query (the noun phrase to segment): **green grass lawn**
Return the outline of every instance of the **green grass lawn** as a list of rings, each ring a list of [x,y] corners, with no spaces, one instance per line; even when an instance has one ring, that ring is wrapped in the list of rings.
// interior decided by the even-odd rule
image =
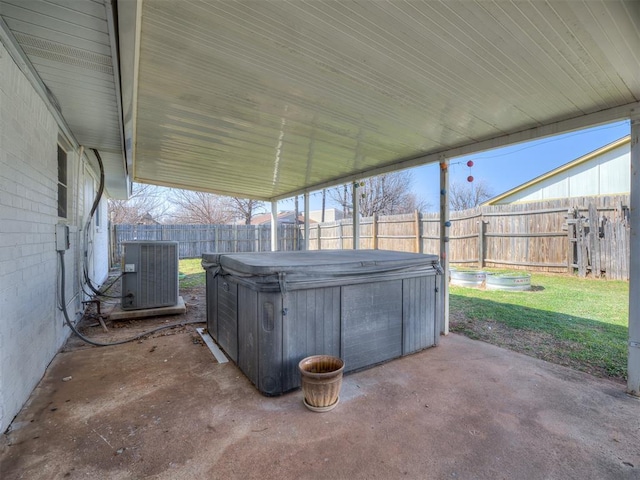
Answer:
[[[187,276],[180,280],[180,288],[191,288],[203,286],[205,285],[205,272],[201,265],[201,258],[192,258],[188,259],[183,259],[179,260],[179,272]]]
[[[569,276],[533,274],[531,278],[532,291],[522,292],[492,291],[452,286],[450,292],[451,330],[472,337],[595,374],[625,380],[627,370],[628,282],[585,279]]]

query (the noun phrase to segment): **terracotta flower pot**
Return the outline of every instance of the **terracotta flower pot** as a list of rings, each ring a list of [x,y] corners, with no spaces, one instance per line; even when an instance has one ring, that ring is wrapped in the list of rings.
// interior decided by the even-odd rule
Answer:
[[[301,385],[304,397],[303,402],[310,410],[320,412],[328,411],[334,408],[338,403],[344,368],[344,361],[340,358],[327,355],[316,355],[302,359],[299,364],[299,368],[301,375]]]

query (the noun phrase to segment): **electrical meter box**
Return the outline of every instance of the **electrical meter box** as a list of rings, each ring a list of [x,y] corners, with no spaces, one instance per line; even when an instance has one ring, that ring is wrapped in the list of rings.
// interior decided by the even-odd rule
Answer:
[[[69,226],[64,224],[56,224],[55,228],[56,240],[56,251],[64,251],[69,249],[70,245]]]

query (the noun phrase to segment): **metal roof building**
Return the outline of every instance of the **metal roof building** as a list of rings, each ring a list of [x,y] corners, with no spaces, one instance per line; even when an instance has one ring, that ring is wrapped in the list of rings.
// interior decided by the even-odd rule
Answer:
[[[591,196],[628,194],[630,189],[630,137],[626,136],[618,140],[560,166],[510,190],[485,201],[482,205],[493,205],[531,202],[562,198],[569,198]]]

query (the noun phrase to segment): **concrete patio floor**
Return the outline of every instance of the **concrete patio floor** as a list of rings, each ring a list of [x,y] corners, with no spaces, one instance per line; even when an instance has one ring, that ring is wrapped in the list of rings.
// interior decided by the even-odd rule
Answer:
[[[2,435],[1,479],[140,479],[494,479],[640,479],[640,399],[624,394],[624,386],[453,334],[443,337],[438,347],[345,377],[339,405],[329,413],[314,413],[304,408],[300,391],[273,398],[262,397],[233,363],[217,364],[209,350],[199,342],[192,325],[137,342],[115,347],[95,348],[75,345],[58,354],[7,434]]]

